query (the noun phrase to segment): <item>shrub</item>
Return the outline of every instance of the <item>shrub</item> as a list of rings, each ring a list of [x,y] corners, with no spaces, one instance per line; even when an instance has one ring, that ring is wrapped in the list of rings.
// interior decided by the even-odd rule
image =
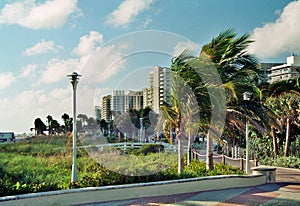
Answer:
[[[149,153],[156,153],[163,152],[164,148],[164,146],[160,144],[144,144],[137,152],[137,154],[141,154],[146,155]]]
[[[274,160],[274,159],[270,157],[266,157],[266,158],[260,160],[259,163],[262,165],[266,165],[282,167],[293,168],[299,169],[300,167],[300,158],[298,157],[292,156],[288,156],[290,157],[279,157]]]

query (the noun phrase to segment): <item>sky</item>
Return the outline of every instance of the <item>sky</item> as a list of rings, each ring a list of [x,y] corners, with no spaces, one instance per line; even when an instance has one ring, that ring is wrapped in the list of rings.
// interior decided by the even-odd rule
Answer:
[[[171,59],[187,48],[195,55],[199,53],[201,46],[207,43],[221,32],[231,27],[240,35],[250,32],[251,38],[255,41],[249,48],[249,52],[257,56],[260,62],[285,62],[290,53],[300,54],[300,1],[286,0],[162,0],[117,0],[113,1],[101,0],[0,0],[0,131],[12,131],[16,133],[28,133],[30,128],[34,126],[34,119],[41,118],[46,124],[46,116],[50,115],[62,124],[61,114],[66,113],[72,116],[72,87],[66,75],[75,71],[81,75],[77,89],[77,114],[86,114],[94,117],[94,106],[100,105],[101,96],[110,94],[113,89],[137,90],[146,87],[148,75],[154,65],[170,66]]]

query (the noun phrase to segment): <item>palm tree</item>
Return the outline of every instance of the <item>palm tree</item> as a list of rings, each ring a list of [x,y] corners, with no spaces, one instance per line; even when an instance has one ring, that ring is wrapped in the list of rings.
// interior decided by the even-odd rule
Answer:
[[[64,113],[61,118],[63,119],[65,127],[65,132],[64,130],[65,134],[67,132],[71,132],[72,130],[72,118],[70,118],[70,116],[68,114]]]
[[[212,111],[218,107],[220,114],[222,114],[222,108],[225,112],[225,105],[221,105],[224,101],[213,101],[218,99],[222,100],[223,88],[226,88],[227,101],[232,104],[236,104],[246,90],[261,96],[258,89],[255,84],[258,80],[259,76],[256,68],[257,62],[254,56],[248,54],[246,49],[252,41],[249,38],[249,33],[238,37],[232,28],[220,33],[217,37],[212,39],[209,43],[203,46],[198,58],[194,58],[185,51],[177,57],[173,58],[171,69],[179,75],[190,86],[196,97],[200,110],[201,123],[203,130],[207,132],[208,147],[207,148],[207,169],[213,169],[212,149],[211,138],[216,137],[220,137],[222,130],[222,121],[225,117],[221,115],[217,118],[218,123],[212,126],[210,123]],[[221,81],[215,83],[215,75],[208,70],[217,69]],[[203,77],[213,81],[203,82]],[[214,88],[214,92],[209,91]]]
[[[136,128],[141,129],[141,128],[146,130],[146,129],[150,127],[151,123],[150,116],[152,109],[148,106],[144,108],[139,110],[135,109],[129,109],[128,113],[131,121]],[[140,119],[142,119],[142,122],[140,122]]]
[[[300,110],[300,101],[299,94],[298,94],[294,92],[289,93],[288,92],[284,93],[281,93],[279,96],[267,98],[265,105],[274,111],[274,112],[278,114],[279,118],[280,118],[281,124],[286,126],[286,139],[285,143],[284,156],[289,156],[289,148],[291,140],[291,125],[293,124],[299,127],[300,125],[300,116],[299,118]]]
[[[199,110],[195,95],[191,89],[176,72],[173,72],[172,75],[171,100],[171,104],[164,103],[162,107],[161,105],[160,121],[159,125],[163,121],[165,126],[165,130],[169,130],[169,140],[171,143],[172,137],[172,132],[174,128],[176,138],[178,141],[178,173],[182,173],[184,166],[184,153],[183,149],[185,137],[187,136],[186,131],[191,129],[191,124],[195,123],[195,122],[199,121]]]

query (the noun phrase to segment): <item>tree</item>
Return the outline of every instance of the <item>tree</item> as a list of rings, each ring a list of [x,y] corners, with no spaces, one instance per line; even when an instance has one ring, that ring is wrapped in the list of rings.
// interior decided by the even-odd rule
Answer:
[[[160,109],[160,121],[158,124],[164,123],[165,134],[168,138],[168,133],[165,131],[169,131],[169,140],[171,143],[172,135],[171,131],[175,130],[175,136],[178,141],[178,173],[182,172],[184,168],[184,150],[183,152],[184,141],[186,137],[186,130],[189,130],[191,127],[191,123],[199,120],[199,111],[195,95],[194,95],[192,90],[176,72],[173,72],[172,75],[171,100],[171,104],[164,103],[164,104]]]
[[[53,119],[54,118],[50,115],[49,115],[45,118],[47,118],[48,128],[48,134],[51,135],[52,133],[51,122]]]
[[[68,114],[64,113],[61,118],[63,119],[64,123],[64,132],[67,133],[65,132],[70,132],[72,131],[72,127],[73,119],[71,118],[70,117]]]
[[[35,119],[34,123],[35,127],[34,127],[36,131],[36,134],[39,135],[44,135],[44,131],[48,130],[47,129],[47,127],[40,118],[36,118],[38,119]]]
[[[207,132],[208,147],[207,150],[207,169],[213,169],[212,148],[211,139],[213,135],[216,138],[221,136],[222,124],[222,115],[219,117],[220,121],[215,125],[210,124],[211,120],[212,110],[216,108],[220,108],[220,114],[222,114],[222,107],[225,111],[225,105],[216,105],[224,101],[214,101],[214,99],[222,98],[222,88],[226,88],[226,101],[235,104],[242,95],[243,92],[247,91],[254,93],[259,93],[255,84],[258,80],[259,76],[256,68],[257,62],[253,55],[248,54],[246,49],[251,42],[249,33],[238,37],[232,28],[220,33],[217,37],[212,39],[209,43],[203,46],[198,58],[194,58],[185,51],[177,57],[173,58],[171,69],[183,78],[192,89],[196,97],[200,109],[201,125],[202,130]],[[205,79],[214,79],[214,75],[208,70],[212,70],[216,69],[221,78],[221,82],[207,81],[205,83]],[[213,92],[209,92],[210,88],[214,90],[214,95],[209,95]]]
[[[295,92],[284,92],[280,94],[280,95],[272,97],[268,97],[266,100],[266,106],[273,110],[277,115],[278,113],[279,121],[280,121],[282,125],[286,127],[286,138],[285,143],[284,156],[289,156],[289,148],[291,141],[291,128],[292,124],[298,127],[300,127],[300,100],[299,96],[300,95]]]
[[[134,126],[138,129],[141,129],[142,126],[145,130],[151,126],[150,113],[153,110],[148,106],[144,108],[139,110],[133,109],[129,109],[129,112],[128,110],[130,120]],[[142,124],[141,126],[140,120],[142,117]]]

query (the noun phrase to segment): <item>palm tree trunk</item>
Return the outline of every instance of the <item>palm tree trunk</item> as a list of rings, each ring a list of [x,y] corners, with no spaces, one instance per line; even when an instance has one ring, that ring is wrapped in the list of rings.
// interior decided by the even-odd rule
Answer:
[[[290,140],[290,133],[291,127],[290,129],[291,124],[290,126],[291,122],[289,118],[287,119],[286,134],[286,138],[285,149],[284,156],[287,157],[289,156],[289,152]]]
[[[178,141],[178,174],[181,174],[183,172],[184,166],[184,147],[183,149],[184,143],[184,139],[182,134],[180,132],[177,137]]]
[[[276,135],[275,130],[276,129],[272,126],[271,130],[273,141],[273,145],[274,159],[276,159],[278,155],[278,148]]]
[[[208,170],[212,170],[214,169],[213,160],[213,150],[212,146],[213,148],[212,140],[208,131],[207,136],[207,147],[206,151],[207,149],[206,154],[206,169]]]
[[[188,153],[187,164],[188,166],[191,162],[192,157],[191,144],[191,133],[189,132],[188,147]]]

